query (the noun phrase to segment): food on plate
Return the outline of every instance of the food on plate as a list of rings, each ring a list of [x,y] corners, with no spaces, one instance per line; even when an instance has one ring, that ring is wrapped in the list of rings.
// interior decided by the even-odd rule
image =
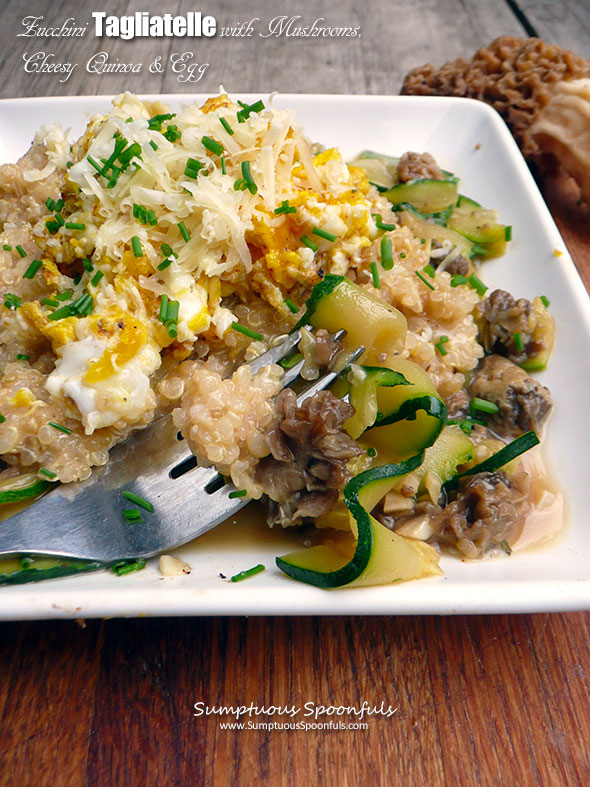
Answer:
[[[549,489],[538,452],[525,453],[537,444],[552,405],[550,393],[529,375],[547,365],[554,344],[554,325],[546,297],[515,298],[501,289],[490,293],[479,275],[478,261],[503,254],[511,238],[511,226],[500,222],[497,212],[460,193],[460,180],[426,152],[406,151],[400,158],[367,150],[347,164],[338,150],[310,143],[291,111],[261,101],[236,103],[224,93],[177,111],[123,93],[107,113],[93,117],[81,138],[71,143],[58,125],[42,127],[25,157],[0,168],[0,342],[2,357],[0,384],[0,503],[13,504],[33,499],[53,485],[89,478],[93,467],[107,464],[111,447],[168,413],[202,464],[213,465],[236,485],[236,494],[264,501],[270,526],[316,526],[315,545],[276,559],[285,574],[320,587],[382,584],[440,574],[440,548],[470,559],[512,550],[531,512]],[[281,392],[284,370],[303,358],[302,378],[313,381],[325,368],[341,372],[334,385],[299,404],[291,388]],[[267,366],[255,374],[247,363],[292,331],[302,332],[297,349],[279,365]],[[121,514],[135,528],[154,513],[150,502],[125,494]],[[114,568],[119,575],[140,569],[146,561],[125,561]],[[39,565],[28,560],[11,572],[23,578]],[[163,574],[179,568],[162,557]],[[362,346],[364,354],[351,365],[351,352]]]
[[[476,52],[470,60],[462,58],[445,63],[438,69],[429,64],[412,70],[405,77],[401,93],[409,95],[436,95],[469,97],[485,101],[495,108],[507,122],[525,156],[543,164],[541,154],[551,154],[577,181],[584,199],[590,204],[590,61],[571,52],[536,38],[520,39],[509,36],[502,36]]]

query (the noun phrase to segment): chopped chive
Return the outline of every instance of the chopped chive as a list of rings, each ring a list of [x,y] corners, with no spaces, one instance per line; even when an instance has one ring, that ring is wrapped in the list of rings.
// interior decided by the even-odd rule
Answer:
[[[64,206],[64,200],[60,198],[55,204],[54,209],[57,213],[60,213]]]
[[[54,217],[54,220],[60,227],[65,225],[65,221],[60,213],[56,213]]]
[[[73,293],[72,290],[67,290],[63,292],[63,293],[55,295],[55,299],[60,302],[71,298]]]
[[[220,158],[221,170],[222,174],[227,174],[225,156],[221,156]]]
[[[240,572],[230,578],[230,582],[238,582],[250,577],[261,572],[265,570],[265,566],[263,564],[259,564],[249,569]]]
[[[156,151],[158,150],[158,145],[152,140],[150,140],[149,143],[153,150]]]
[[[263,341],[263,336],[260,334],[242,325],[238,322],[233,322],[231,326],[232,329],[254,340],[259,341]]]
[[[288,308],[292,313],[296,313],[299,311],[299,307],[290,299],[286,297],[285,302],[285,303]]]
[[[53,479],[57,477],[56,473],[46,468],[40,468],[38,472],[43,475],[50,479]]]
[[[505,240],[507,241],[511,241],[512,239],[512,226],[508,224],[505,228]]]
[[[140,511],[136,509],[124,509],[123,514],[126,522],[131,523],[143,522],[143,518]]]
[[[28,255],[20,244],[15,247],[17,251],[21,258],[24,258]]]
[[[157,270],[162,271],[169,267],[172,263],[173,261],[171,257],[169,257],[165,259],[157,266]]]
[[[435,287],[429,282],[427,280],[419,271],[414,271],[416,275],[429,289],[434,290],[435,290]]]
[[[373,447],[369,447],[367,450],[367,455],[372,458],[373,457],[375,457],[377,453],[376,449]]]
[[[233,136],[234,132],[231,126],[228,121],[224,118],[219,118],[220,123],[228,134],[228,135]]]
[[[182,221],[178,223],[178,227],[182,237],[185,242],[187,243],[190,241],[191,237],[189,232],[184,223]]]
[[[125,123],[129,123],[134,121],[133,117],[129,116],[130,117],[126,118]]]
[[[148,120],[148,129],[153,130],[160,131],[162,123],[166,120],[170,120],[176,116],[175,113],[162,113],[154,116]]]
[[[233,491],[228,494],[228,498],[231,499],[243,497],[247,496],[247,490],[245,489],[240,489],[242,490],[237,490]]]
[[[90,163],[93,168],[97,170],[99,174],[104,175],[103,167],[96,162],[94,158],[89,155],[87,157],[87,161]]]
[[[142,247],[141,242],[138,236],[133,236],[131,239],[131,243],[134,255],[137,259],[143,257],[143,251]]]
[[[165,323],[168,306],[168,297],[165,293],[161,297],[159,315],[159,320]]]
[[[33,279],[39,269],[43,265],[42,261],[38,259],[34,259],[27,268],[22,277],[28,279]]]
[[[476,412],[481,412],[489,414],[495,414],[499,412],[499,408],[497,404],[493,402],[477,397],[473,397],[470,402],[470,409],[473,415]]]
[[[406,256],[405,252],[400,252],[400,258],[405,260]]]
[[[85,223],[73,222],[66,222],[65,224],[65,228],[67,229],[78,230],[84,230],[86,229],[86,225]]]
[[[175,339],[177,336],[177,328],[175,324],[171,323],[168,327],[168,334],[170,338]]]
[[[371,269],[373,286],[377,289],[381,288],[379,273],[377,264],[374,260],[371,263]]]
[[[149,209],[147,212],[147,221],[151,226],[155,226],[158,224],[158,220],[153,210]]]
[[[381,214],[372,214],[372,216],[378,229],[385,231],[392,231],[396,229],[396,225],[392,224],[384,223]]]
[[[29,360],[30,358],[31,357],[27,354],[18,353],[16,357],[17,360]]]
[[[169,142],[173,143],[181,138],[182,134],[176,125],[170,124],[163,133],[163,135]]]
[[[264,109],[264,104],[261,99],[249,105],[245,103],[238,100],[238,104],[240,105],[241,109],[236,113],[239,124],[243,122],[248,119],[251,113],[258,113]]]
[[[439,352],[441,356],[445,356],[447,353],[447,351],[444,346],[445,343],[449,341],[447,336],[441,336],[435,346]]]
[[[474,274],[471,274],[467,280],[467,282],[478,294],[481,298],[487,290],[487,286]]]
[[[171,321],[177,321],[179,312],[179,301],[169,300],[168,303],[166,315],[166,322]]]
[[[298,352],[294,352],[279,362],[279,364],[283,369],[287,370],[292,368],[303,359],[303,355]]]
[[[451,277],[451,283],[450,281],[452,287],[456,287],[462,285],[467,284],[468,280],[466,276],[458,274],[452,274]]]
[[[214,154],[218,156],[222,155],[224,151],[223,145],[219,143],[207,136],[203,136],[201,139],[201,142],[205,148]]]
[[[45,204],[49,211],[53,211],[55,207],[55,202],[52,198],[48,198],[45,203]]]
[[[66,164],[66,166],[68,169],[72,167],[73,166],[73,162],[72,161],[68,161]]]
[[[296,207],[290,205],[288,200],[283,200],[280,206],[274,209],[274,214],[279,215],[283,214],[296,213],[297,211]]]
[[[103,278],[104,274],[102,271],[98,270],[92,278],[90,283],[94,286],[97,286],[101,280]]]
[[[5,416],[1,413],[0,414],[0,423],[4,423],[6,420]]]
[[[505,553],[509,556],[511,555],[512,551],[511,547],[505,539],[502,539],[504,540],[500,541],[499,545]]]
[[[256,194],[258,190],[257,186],[254,181],[251,173],[250,162],[247,160],[241,163],[242,178],[235,181],[234,186],[234,190],[244,190],[248,189],[252,195]]]
[[[7,292],[4,296],[4,307],[10,310],[16,310],[20,306],[22,301],[20,297],[16,295]]]
[[[55,300],[50,298],[46,298],[41,301],[42,305],[50,306],[51,307],[55,308],[59,306],[59,304],[58,300]]]
[[[94,266],[89,258],[85,258],[82,262],[83,267],[86,272],[91,272],[94,270]]]
[[[140,559],[138,560],[122,561],[112,566],[111,571],[119,576],[121,576],[144,569],[146,565],[146,559]]]
[[[314,252],[315,252],[319,249],[318,245],[313,242],[307,235],[303,235],[300,237],[300,241]]]
[[[196,178],[200,170],[204,168],[204,164],[193,158],[188,158],[186,163],[184,175],[188,177]]]
[[[12,250],[12,246],[8,244],[4,244],[3,247],[4,250],[6,251],[10,251]]]
[[[539,297],[544,306],[547,308],[549,307],[550,303],[549,299],[544,295],[543,295]]]
[[[173,256],[178,259],[178,254],[174,251],[170,245],[166,243],[162,243],[161,246],[161,252],[168,256]]]
[[[387,236],[383,236],[381,240],[380,248],[381,256],[381,263],[384,270],[392,270],[394,263],[393,259],[392,246],[391,239]]]
[[[60,226],[59,222],[55,221],[54,219],[50,219],[45,222],[47,230],[52,234],[56,234],[59,230]]]
[[[327,240],[333,243],[337,238],[337,236],[322,229],[317,227],[313,227],[312,234]]]
[[[524,348],[522,337],[520,332],[515,332],[513,335],[514,344],[517,351],[521,352]]]
[[[82,277],[80,276],[82,275],[79,275],[73,278],[73,284],[77,286],[80,282]]]
[[[423,272],[427,274],[430,278],[435,278],[435,269],[432,264],[428,264],[423,267]]]
[[[72,430],[65,426],[56,422],[51,421],[53,422],[48,422],[48,425],[68,435],[72,435]]]
[[[122,496],[130,501],[142,507],[149,512],[153,513],[154,509],[153,505],[148,500],[133,493],[128,491],[124,491]]]

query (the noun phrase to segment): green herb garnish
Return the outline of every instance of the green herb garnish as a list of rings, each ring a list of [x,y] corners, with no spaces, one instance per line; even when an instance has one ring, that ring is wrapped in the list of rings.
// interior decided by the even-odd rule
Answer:
[[[178,227],[182,237],[186,244],[190,241],[191,237],[189,232],[184,223],[182,221],[178,223]]]
[[[22,278],[29,279],[33,279],[39,269],[43,265],[42,261],[38,259],[34,259],[30,264],[24,273]]]
[[[279,215],[293,213],[297,213],[297,208],[290,205],[288,200],[283,200],[280,206],[274,209],[274,214]]]
[[[230,578],[230,582],[238,582],[250,577],[261,572],[265,570],[265,566],[263,564],[259,564],[249,569],[240,572]]]
[[[337,236],[322,229],[318,227],[314,227],[312,230],[312,234],[327,240],[333,243],[337,238]]]
[[[141,242],[138,236],[133,236],[131,239],[131,243],[134,255],[137,259],[143,257],[143,251],[142,247]]]
[[[435,290],[435,288],[420,272],[416,270],[417,271],[414,271],[416,276],[431,290]]]
[[[371,267],[372,281],[373,285],[377,290],[381,288],[379,272],[377,264],[375,261],[371,261]]]
[[[259,341],[263,341],[263,336],[260,334],[242,325],[238,322],[233,322],[231,326],[232,329],[254,340]]]
[[[142,497],[133,493],[128,491],[124,491],[123,496],[128,500],[140,506],[152,514],[154,511],[154,506],[149,501]]]
[[[228,494],[228,498],[231,499],[239,498],[247,496],[247,490],[245,489],[241,489],[239,490],[235,490],[231,492]]]
[[[383,236],[381,240],[380,248],[381,256],[381,264],[384,270],[392,270],[394,263],[393,256],[391,239],[387,236]]]
[[[319,249],[318,245],[313,242],[307,235],[303,235],[300,237],[300,241],[314,252],[315,252]]]
[[[56,422],[48,422],[48,425],[68,435],[72,435],[72,430],[69,428],[63,425]]]
[[[206,149],[214,154],[218,156],[222,155],[224,151],[223,145],[219,143],[207,136],[203,136],[201,139],[201,142]]]
[[[477,397],[473,397],[470,402],[470,409],[473,416],[477,412],[481,412],[489,414],[495,414],[499,412],[499,408],[497,404],[493,402]]]
[[[221,124],[225,130],[230,136],[234,136],[234,132],[229,123],[225,118],[219,118],[219,120]]]
[[[144,569],[146,565],[146,559],[141,559],[139,560],[129,560],[120,562],[112,566],[111,571],[119,576],[121,576]]]

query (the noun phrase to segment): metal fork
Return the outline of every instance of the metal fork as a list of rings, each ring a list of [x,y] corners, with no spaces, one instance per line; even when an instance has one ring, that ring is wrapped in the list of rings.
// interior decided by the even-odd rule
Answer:
[[[196,459],[189,451],[170,416],[165,416],[146,428],[132,434],[125,442],[113,449],[110,460],[105,466],[95,469],[88,480],[58,486],[27,509],[0,523],[0,556],[31,554],[88,560],[107,565],[125,560],[150,557],[186,543],[216,526],[250,502],[250,497],[234,497],[235,487],[221,477],[215,468],[196,467]],[[255,372],[287,356],[301,338],[298,331],[248,364]],[[154,512],[144,512],[143,524],[131,524],[124,520],[123,511],[130,503],[123,495],[126,490],[153,504]],[[298,404],[333,382],[340,372],[328,372],[298,396]],[[286,371],[281,381],[285,388],[300,375],[303,364],[302,360]],[[347,363],[352,363],[365,350],[361,346]],[[339,338],[346,332],[342,331],[334,337]]]

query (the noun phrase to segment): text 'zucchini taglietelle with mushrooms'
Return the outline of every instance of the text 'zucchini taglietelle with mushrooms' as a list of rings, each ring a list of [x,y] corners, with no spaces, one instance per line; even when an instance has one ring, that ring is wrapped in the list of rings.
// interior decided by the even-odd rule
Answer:
[[[546,366],[553,348],[554,326],[546,296],[515,299],[502,289],[489,293],[479,273],[478,260],[503,254],[512,233],[494,211],[461,194],[459,178],[442,169],[428,153],[406,152],[400,157],[367,151],[348,164],[337,150],[310,143],[291,110],[274,108],[272,101],[236,102],[223,94],[174,112],[123,93],[106,114],[93,117],[82,137],[70,144],[59,125],[41,127],[29,152],[19,162],[0,167],[0,338],[2,365],[0,384],[0,502],[7,506],[33,499],[53,484],[88,478],[94,466],[106,464],[110,448],[168,411],[201,463],[215,465],[240,491],[266,503],[269,525],[314,526],[326,534],[323,543],[276,559],[288,576],[322,587],[383,584],[439,574],[440,549],[471,559],[512,548],[539,497],[523,454],[536,444],[551,407],[550,393],[528,374]],[[246,363],[298,326],[303,333],[296,355],[305,359],[303,377],[313,379],[325,368],[343,366],[350,350],[363,345],[367,351],[334,386],[297,405],[293,391],[281,391],[281,377],[293,358],[254,374]],[[4,572],[5,578],[32,570],[29,565]],[[333,341],[333,332],[345,328],[345,339]]]

